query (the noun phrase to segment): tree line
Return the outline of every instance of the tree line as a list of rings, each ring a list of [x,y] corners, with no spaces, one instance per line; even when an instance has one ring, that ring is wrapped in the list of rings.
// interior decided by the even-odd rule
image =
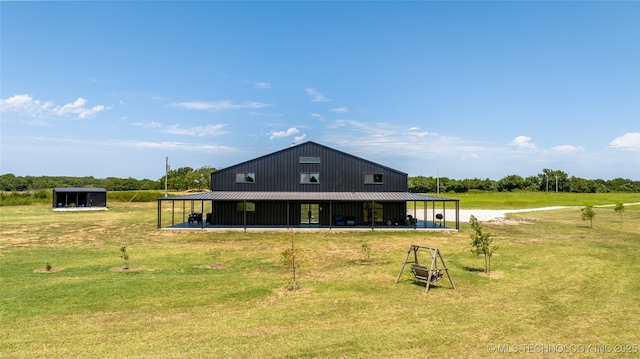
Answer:
[[[541,173],[525,177],[515,174],[509,175],[499,180],[473,178],[460,180],[443,177],[438,178],[419,176],[408,178],[408,184],[409,192],[418,193],[444,193],[448,192],[465,193],[472,191],[502,192],[523,191],[590,193],[624,192],[635,193],[640,192],[640,181],[634,181],[629,179],[617,178],[609,180],[596,179],[592,180],[571,176],[560,170],[543,169]]]
[[[211,167],[206,166],[196,169],[189,167],[183,167],[173,170],[168,171],[168,176],[163,176],[158,180],[144,179],[108,177],[103,179],[96,178],[92,176],[79,177],[63,176],[16,176],[12,173],[0,175],[0,191],[36,191],[44,189],[61,188],[104,188],[108,191],[151,190],[165,190],[165,177],[167,177],[166,186],[168,191],[199,190],[209,189],[210,185],[210,174],[217,169]]]
[[[571,176],[560,170],[543,169],[541,173],[526,177],[514,174],[510,175],[498,180],[473,178],[460,180],[443,177],[428,177],[422,176],[408,177],[408,191],[415,193],[444,193],[448,192],[463,193],[474,191],[499,192],[526,191],[569,192],[579,193],[640,192],[640,181],[618,178],[607,180],[598,179],[592,180]],[[35,191],[60,187],[66,188],[74,187],[104,188],[109,191],[146,190],[165,190],[165,175],[156,180],[144,179],[108,177],[103,179],[95,178],[91,176],[81,177],[59,176],[16,176],[10,173],[0,175],[0,191]],[[200,168],[182,167],[168,172],[166,186],[169,191],[200,190],[210,189],[210,174],[217,170],[213,167],[205,166]]]

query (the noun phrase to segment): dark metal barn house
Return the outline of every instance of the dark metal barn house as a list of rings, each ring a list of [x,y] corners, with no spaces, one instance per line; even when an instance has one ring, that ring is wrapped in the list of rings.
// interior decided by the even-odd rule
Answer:
[[[90,209],[107,208],[107,191],[103,188],[53,188],[52,203],[54,209],[67,209],[71,208],[78,209]]]
[[[436,219],[436,203],[443,214],[448,202],[455,207],[455,229],[459,229],[459,200],[408,193],[408,174],[310,141],[213,172],[211,176],[211,192],[183,196],[158,199],[158,228],[163,227],[162,215],[167,213],[166,204],[171,203],[171,228],[192,227],[209,228],[232,227],[281,227],[288,228],[311,227],[329,228],[340,227],[394,227],[421,228],[442,226],[443,215]],[[423,204],[423,218],[419,220],[408,206],[412,203],[414,213],[417,201]],[[176,202],[183,218],[175,219]],[[432,220],[425,218],[430,204]]]

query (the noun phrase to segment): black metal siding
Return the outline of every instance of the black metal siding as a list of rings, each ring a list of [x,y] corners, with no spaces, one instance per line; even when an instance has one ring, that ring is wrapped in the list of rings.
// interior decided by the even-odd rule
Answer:
[[[107,199],[107,194],[105,190],[96,190],[80,188],[78,189],[53,189],[52,202],[53,208],[62,207],[66,207],[72,205],[78,207],[106,207]]]
[[[297,192],[406,192],[408,188],[407,179],[407,174],[373,162],[359,158],[337,150],[311,142],[308,142],[295,146],[230,167],[211,173],[211,190],[216,191],[274,191]],[[320,173],[320,183],[300,184],[300,173]],[[255,173],[255,183],[236,183],[236,177],[237,173]],[[383,174],[383,184],[364,184],[365,174]],[[300,164],[300,157],[320,157],[322,163],[312,164]]]
[[[304,202],[288,201],[271,202],[267,201],[256,201],[255,206],[255,211],[246,211],[246,225],[289,225],[296,226],[301,224],[301,206]],[[320,206],[319,225],[327,226],[334,225],[333,220],[334,216],[339,215],[346,217],[354,217],[356,226],[371,224],[364,221],[364,202],[317,202]],[[245,225],[245,212],[237,210],[237,206],[240,201],[213,201],[211,225]],[[406,215],[406,202],[383,202],[383,218],[378,220],[382,222],[403,223]]]

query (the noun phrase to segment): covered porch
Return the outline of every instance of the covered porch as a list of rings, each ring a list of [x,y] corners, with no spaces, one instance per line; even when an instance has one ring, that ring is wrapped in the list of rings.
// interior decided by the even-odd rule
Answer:
[[[232,192],[218,191],[158,199],[158,229],[244,230],[437,230],[458,230],[460,222],[459,209],[459,200],[401,192]]]

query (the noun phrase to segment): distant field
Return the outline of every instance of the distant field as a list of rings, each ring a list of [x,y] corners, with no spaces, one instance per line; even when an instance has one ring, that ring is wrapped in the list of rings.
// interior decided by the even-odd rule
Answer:
[[[614,204],[618,202],[627,203],[635,203],[640,202],[640,193],[597,193],[593,194],[589,193],[521,192],[490,192],[488,193],[473,193],[461,194],[453,193],[439,194],[439,196],[450,198],[459,199],[461,208],[470,209],[520,209],[553,206],[582,206],[586,204],[599,205]]]
[[[470,252],[469,227],[464,223],[460,232],[277,232],[259,233],[156,230],[156,203],[113,202],[105,212],[53,212],[48,205],[0,207],[0,358],[336,358],[374,358],[595,357],[618,358],[640,357],[640,261],[640,206],[627,206],[622,216],[611,208],[595,208],[594,228],[581,220],[579,208],[510,215],[511,221],[483,224],[486,231],[493,233],[499,248],[492,262],[492,277],[482,274],[483,260]],[[542,206],[638,202],[638,195],[580,195],[476,194],[459,196],[464,208],[518,208]],[[427,295],[406,269],[398,285],[394,281],[411,243],[440,247],[457,287],[452,291],[447,281],[438,281]],[[291,273],[282,263],[282,252],[290,247],[292,237],[299,252],[298,291],[290,291]],[[127,246],[131,270],[122,270],[121,246]],[[371,247],[370,260],[364,261],[363,242]],[[562,353],[534,352],[544,348]],[[43,270],[49,262],[53,271]],[[517,350],[519,354],[497,353]],[[430,258],[419,257],[424,265]]]

